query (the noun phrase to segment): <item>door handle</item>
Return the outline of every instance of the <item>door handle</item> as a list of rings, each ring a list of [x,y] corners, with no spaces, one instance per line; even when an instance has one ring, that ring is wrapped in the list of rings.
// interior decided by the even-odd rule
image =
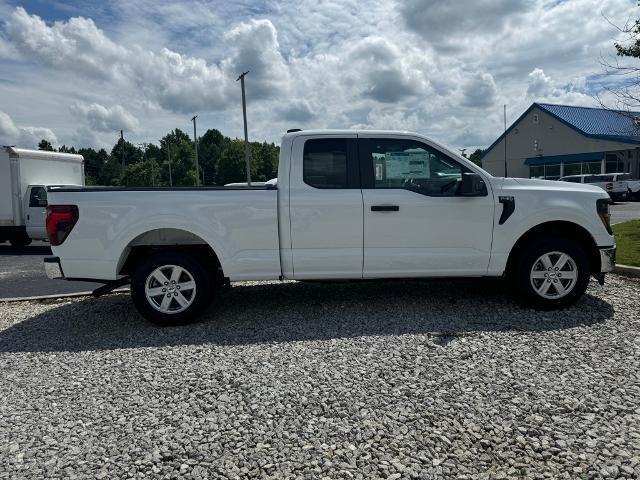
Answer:
[[[371,211],[386,211],[390,212],[395,211],[399,211],[399,206],[395,205],[372,205],[371,207]]]
[[[30,220],[30,216],[28,213],[26,219],[29,220]]]

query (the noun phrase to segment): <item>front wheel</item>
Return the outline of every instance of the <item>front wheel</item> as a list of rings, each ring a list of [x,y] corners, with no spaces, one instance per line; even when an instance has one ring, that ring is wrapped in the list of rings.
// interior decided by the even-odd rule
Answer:
[[[588,258],[583,248],[578,244],[570,240],[561,239],[536,240],[525,247],[516,266],[515,277],[519,295],[527,304],[543,309],[556,309],[566,307],[576,302],[584,293],[587,287],[590,275]]]
[[[193,321],[207,306],[211,298],[211,276],[194,256],[185,253],[168,251],[157,253],[146,260],[138,267],[132,277],[131,286],[131,293],[134,304],[143,317],[160,326],[182,325]]]

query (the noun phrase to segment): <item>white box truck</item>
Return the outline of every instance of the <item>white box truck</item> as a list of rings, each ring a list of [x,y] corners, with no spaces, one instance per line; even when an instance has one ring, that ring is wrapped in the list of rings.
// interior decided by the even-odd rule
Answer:
[[[46,224],[47,186],[84,186],[84,160],[82,155],[23,149],[8,146],[0,149],[0,243],[8,241],[15,246],[26,246],[33,240],[47,240]]]

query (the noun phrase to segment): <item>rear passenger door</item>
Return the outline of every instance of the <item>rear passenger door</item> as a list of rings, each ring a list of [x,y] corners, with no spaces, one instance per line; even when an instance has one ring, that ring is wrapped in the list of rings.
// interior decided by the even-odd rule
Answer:
[[[295,279],[349,278],[362,278],[363,252],[363,202],[360,182],[356,135],[342,135],[336,136],[320,135],[316,136],[299,136],[293,141],[290,172],[290,202],[289,206],[293,265],[293,275]]]

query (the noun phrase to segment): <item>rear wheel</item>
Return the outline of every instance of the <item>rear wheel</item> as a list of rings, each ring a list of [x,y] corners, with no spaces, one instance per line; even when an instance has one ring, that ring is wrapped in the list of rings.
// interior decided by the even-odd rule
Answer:
[[[147,320],[162,326],[186,324],[194,320],[206,307],[210,301],[212,284],[210,274],[195,257],[187,253],[166,251],[157,253],[145,260],[136,270],[132,277],[131,288],[132,299],[137,309]]]
[[[538,308],[547,309],[553,309],[562,308],[573,304],[583,295],[587,287],[589,279],[589,263],[587,255],[583,248],[573,240],[559,239],[542,239],[534,240],[523,249],[515,270],[515,279],[520,297],[528,304]]]

